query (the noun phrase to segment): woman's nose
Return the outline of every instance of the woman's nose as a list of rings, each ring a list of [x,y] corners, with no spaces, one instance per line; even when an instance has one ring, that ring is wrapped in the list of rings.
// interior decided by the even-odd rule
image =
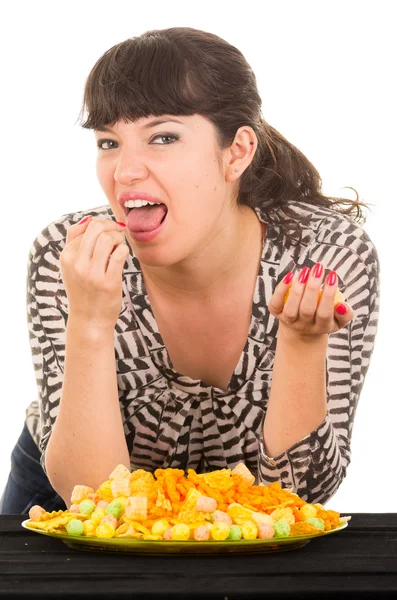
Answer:
[[[126,185],[131,181],[137,179],[144,179],[147,177],[148,171],[147,167],[137,152],[126,152],[119,155],[114,174],[115,180],[121,184]]]

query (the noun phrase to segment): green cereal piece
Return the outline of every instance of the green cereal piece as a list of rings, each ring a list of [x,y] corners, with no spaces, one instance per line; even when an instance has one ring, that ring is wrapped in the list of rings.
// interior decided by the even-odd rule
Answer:
[[[82,501],[79,505],[79,509],[82,514],[91,515],[94,510],[95,510],[96,505],[92,500],[88,499]]]
[[[107,514],[111,514],[118,519],[121,517],[124,512],[124,508],[120,501],[114,500],[108,504],[105,510]]]
[[[82,535],[84,530],[83,522],[81,520],[77,519],[71,519],[66,525],[66,530],[69,535]]]
[[[230,540],[240,540],[242,536],[241,528],[239,526],[235,525],[231,525],[230,527],[230,531],[229,535],[227,539]]]
[[[277,521],[273,524],[273,525],[275,532],[275,537],[288,537],[290,534],[290,526],[287,521],[286,521],[282,519]]]
[[[324,532],[325,527],[325,523],[323,519],[319,518],[311,517],[309,517],[304,520],[317,528],[323,530]]]

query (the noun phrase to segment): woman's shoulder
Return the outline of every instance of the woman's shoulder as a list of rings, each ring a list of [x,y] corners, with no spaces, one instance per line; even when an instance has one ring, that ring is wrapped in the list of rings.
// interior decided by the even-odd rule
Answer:
[[[370,256],[378,262],[378,257],[376,248],[364,224],[357,221],[353,217],[335,210],[330,207],[320,206],[302,202],[297,202],[294,209],[306,229],[309,230],[312,244],[318,245],[338,247],[350,252],[365,262]]]
[[[68,213],[64,214],[44,227],[38,234],[33,241],[30,252],[30,256],[42,254],[48,250],[56,248],[60,252],[65,247],[66,237],[68,227],[78,222],[83,218],[90,215],[96,218],[114,218],[110,205],[106,205],[88,209]]]
[[[331,207],[300,201],[288,202],[288,211],[279,211],[274,215],[275,237],[280,239],[280,231],[276,222],[288,219],[293,219],[298,222],[302,233],[300,245],[300,251],[304,252],[310,246],[317,245],[330,246],[340,246],[362,257],[368,253],[377,256],[376,248],[364,224],[360,223],[351,216],[340,212]],[[258,213],[261,220],[266,221],[265,215]],[[284,251],[288,251],[288,245],[285,245]]]

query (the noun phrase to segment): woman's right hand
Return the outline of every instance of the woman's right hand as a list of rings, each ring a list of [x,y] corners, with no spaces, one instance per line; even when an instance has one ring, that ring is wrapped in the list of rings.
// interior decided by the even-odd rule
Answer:
[[[122,300],[122,276],[124,264],[129,252],[129,248],[125,241],[124,231],[125,227],[110,219],[93,219],[91,214],[87,221],[77,223],[69,227],[66,238],[66,245],[60,255],[61,271],[69,305],[69,315],[81,320],[88,326],[103,329],[113,329],[120,313]]]

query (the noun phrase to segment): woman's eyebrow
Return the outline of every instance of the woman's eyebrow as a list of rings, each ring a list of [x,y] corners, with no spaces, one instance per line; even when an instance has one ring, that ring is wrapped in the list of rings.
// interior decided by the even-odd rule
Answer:
[[[173,122],[178,123],[183,125],[183,122],[180,121],[176,119],[170,118],[166,119],[160,118],[161,119],[156,119],[149,122],[141,126],[144,129],[148,129],[157,125],[160,125],[169,122]],[[96,130],[102,132],[107,132],[112,133],[112,129],[106,126],[103,126]]]

